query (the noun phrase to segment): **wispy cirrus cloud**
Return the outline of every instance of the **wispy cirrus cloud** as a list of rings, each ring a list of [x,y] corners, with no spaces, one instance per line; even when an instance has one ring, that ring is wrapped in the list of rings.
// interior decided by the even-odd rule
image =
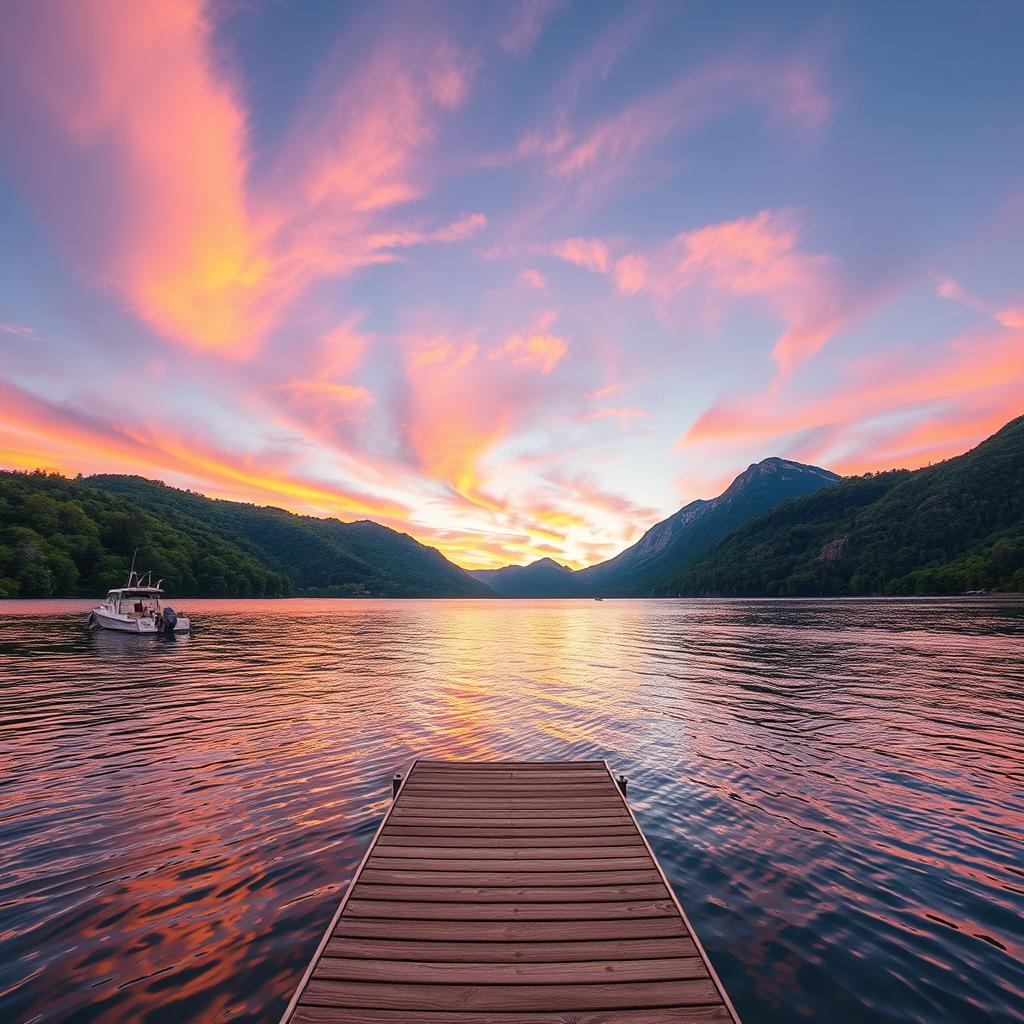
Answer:
[[[414,166],[418,151],[434,136],[438,114],[465,100],[472,68],[447,40],[420,39],[414,45],[434,50],[426,61],[409,62],[410,38],[399,34],[378,43],[339,93],[339,70],[330,67],[309,100],[316,108],[284,147],[279,170],[253,184],[249,118],[235,74],[216,57],[209,11],[199,0],[155,0],[140,7],[122,0],[84,1],[53,12],[45,2],[21,10],[2,50],[7,71],[8,117],[24,127],[15,161],[38,185],[39,197],[79,270],[123,295],[129,307],[167,339],[227,355],[250,355],[292,302],[314,281],[396,258],[396,250],[415,245],[463,242],[487,224],[483,213],[472,213],[434,229],[382,220],[384,214],[421,194]],[[40,164],[66,168],[66,173],[36,174]]]
[[[31,341],[38,340],[40,336],[35,329],[27,325],[6,323],[0,323],[0,334]]]
[[[844,473],[902,465],[915,467],[953,454],[1020,413],[1024,382],[1024,348],[1016,331],[996,330],[957,337],[924,363],[912,351],[885,360],[883,367],[873,360],[848,373],[849,384],[808,398],[750,395],[716,402],[700,415],[676,443],[679,448],[706,445],[783,452],[793,457],[819,460]]]
[[[674,158],[664,156],[665,146],[718,120],[730,112],[747,107],[761,110],[767,122],[807,130],[817,130],[828,118],[834,104],[824,87],[820,67],[801,58],[767,59],[749,54],[714,59],[688,72],[661,89],[642,96],[616,112],[586,121],[559,107],[551,127],[526,133],[515,148],[484,158],[493,167],[523,161],[535,163],[546,177],[572,185],[576,198],[593,200],[607,196],[611,189],[646,179],[658,180],[666,174],[665,160],[674,168]],[[652,156],[659,158],[651,165],[641,168],[641,161],[649,161]],[[569,97],[574,104],[579,96]]]
[[[1004,327],[1017,330],[1024,330],[1024,308],[1000,306],[983,300],[964,289],[954,280],[947,278],[940,280],[936,287],[936,292],[940,297],[950,300],[993,319]]]
[[[508,53],[518,57],[527,54],[536,43],[547,20],[566,5],[566,0],[520,0],[509,6],[509,22],[499,35],[500,46]]]

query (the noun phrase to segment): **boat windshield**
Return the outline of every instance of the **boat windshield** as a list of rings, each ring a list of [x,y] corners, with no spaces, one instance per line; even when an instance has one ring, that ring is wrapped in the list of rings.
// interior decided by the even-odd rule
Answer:
[[[160,610],[159,591],[155,590],[142,590],[123,589],[108,592],[108,601],[116,606],[117,612],[122,615],[133,617],[148,616]]]

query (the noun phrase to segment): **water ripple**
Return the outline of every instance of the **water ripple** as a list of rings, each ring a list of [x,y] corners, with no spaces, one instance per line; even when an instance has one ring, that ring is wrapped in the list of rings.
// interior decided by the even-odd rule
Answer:
[[[630,777],[630,799],[747,1022],[968,1022],[1024,1020],[1024,644],[1024,603],[1006,600],[936,601],[472,602],[190,602],[196,635],[169,641],[86,632],[81,602],[6,602],[0,610],[0,1014],[4,1021],[275,1022],[390,798],[390,775],[416,757],[605,757]]]

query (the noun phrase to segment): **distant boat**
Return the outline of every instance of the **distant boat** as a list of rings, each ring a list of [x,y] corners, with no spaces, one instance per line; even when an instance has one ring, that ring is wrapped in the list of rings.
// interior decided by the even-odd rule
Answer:
[[[110,590],[101,604],[91,611],[88,618],[89,625],[116,631],[148,635],[181,633],[190,631],[190,621],[187,617],[177,614],[174,609],[161,603],[162,579],[153,587],[151,574],[141,575],[134,572],[134,560],[125,587]],[[148,578],[149,585],[143,585]]]
[[[605,599],[601,596],[595,596],[594,600],[597,601],[602,601]]]
[[[977,590],[970,590],[965,592],[964,596],[986,596],[990,594],[990,591],[985,589],[981,589]]]

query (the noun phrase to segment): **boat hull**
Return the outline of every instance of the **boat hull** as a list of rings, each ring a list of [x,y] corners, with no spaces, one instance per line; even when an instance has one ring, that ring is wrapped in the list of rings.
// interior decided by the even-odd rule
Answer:
[[[148,617],[136,618],[123,618],[110,615],[96,608],[92,614],[97,625],[102,628],[115,631],[139,635],[156,635],[162,632],[157,626],[154,620]],[[174,628],[175,633],[189,632],[190,622],[186,617],[179,617]]]

